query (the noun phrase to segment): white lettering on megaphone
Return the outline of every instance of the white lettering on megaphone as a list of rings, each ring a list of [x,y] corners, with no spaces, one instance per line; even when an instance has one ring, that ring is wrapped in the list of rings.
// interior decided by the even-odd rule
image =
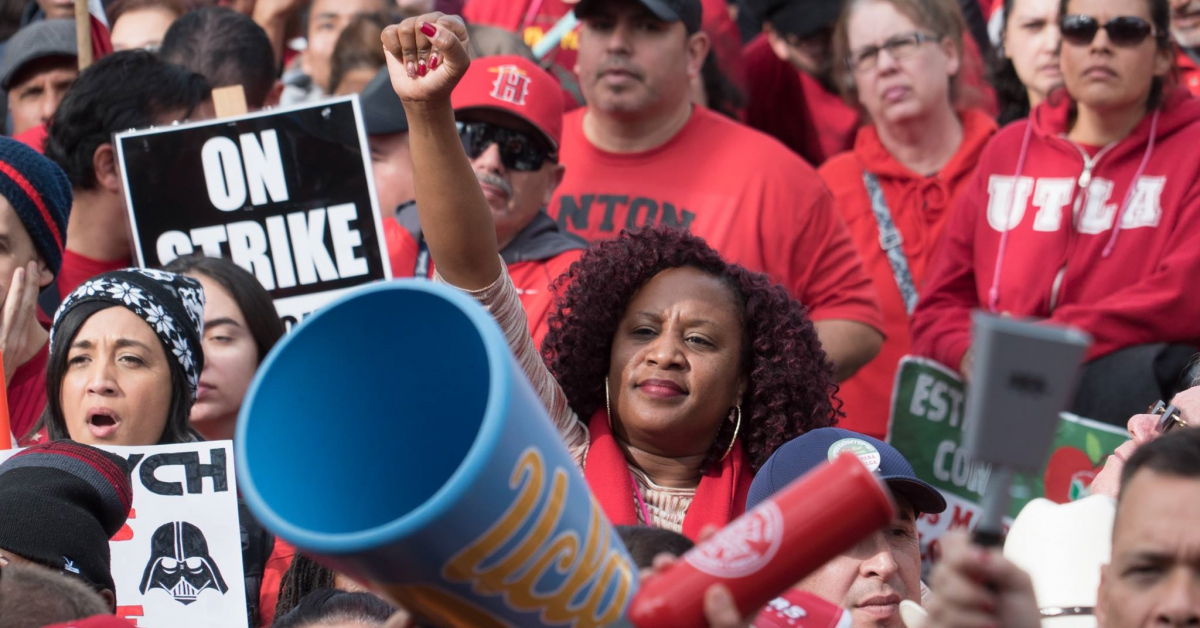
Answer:
[[[362,234],[349,224],[358,219],[357,207],[353,202],[322,208],[269,217],[264,220],[266,228],[257,221],[251,220],[193,229],[188,233],[181,231],[169,231],[159,235],[156,244],[159,265],[166,265],[177,257],[193,253],[198,246],[207,256],[222,257],[224,247],[230,259],[256,276],[267,290],[313,284],[366,275],[369,271],[366,259],[355,254],[355,249],[362,245]],[[333,254],[325,245],[327,219]]]
[[[600,506],[593,497],[589,499],[591,514],[581,557],[579,535],[571,529],[555,534],[566,505],[569,477],[563,468],[554,468],[552,485],[544,499],[545,464],[540,451],[531,447],[521,454],[510,478],[509,487],[519,490],[512,504],[497,522],[448,562],[442,575],[449,581],[470,583],[475,594],[492,596],[499,595],[508,606],[518,612],[539,611],[540,620],[547,625],[568,625],[580,628],[593,628],[610,624],[620,619],[631,594],[633,578],[632,568],[621,552],[611,547],[612,528],[602,519]],[[552,572],[566,576],[565,581],[554,590],[540,591],[536,585]],[[522,539],[516,536],[535,515],[535,519]],[[499,555],[501,548],[511,547],[506,555]],[[540,513],[534,513],[538,503],[544,504]],[[601,606],[610,590],[607,605]]]
[[[759,507],[744,515],[720,531],[705,543],[686,553],[683,559],[702,572],[722,578],[741,578],[757,572],[769,563],[774,558],[781,546],[784,526],[783,513],[773,501],[767,501]]]
[[[221,136],[208,139],[202,148],[201,157],[209,197],[214,207],[222,211],[234,211],[244,207],[248,190],[252,206],[268,204],[268,194],[272,203],[284,202],[289,198],[281,155],[276,130],[262,131],[261,142],[252,132],[239,135],[240,147],[231,139]]]
[[[966,451],[959,448],[957,443],[952,440],[944,440],[938,445],[935,456],[933,474],[939,481],[947,482],[982,496],[986,491],[991,469],[990,464],[979,462],[973,462]]]

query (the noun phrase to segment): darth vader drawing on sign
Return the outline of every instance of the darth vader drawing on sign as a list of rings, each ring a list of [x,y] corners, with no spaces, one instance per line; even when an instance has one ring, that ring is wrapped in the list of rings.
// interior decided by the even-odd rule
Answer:
[[[145,594],[151,590],[160,589],[167,592],[177,601],[185,605],[192,604],[205,589],[212,589],[223,595],[228,589],[217,565],[209,554],[207,541],[199,528],[191,523],[181,521],[167,523],[159,527],[154,533],[151,540],[151,557],[145,569],[140,588],[141,593]]]

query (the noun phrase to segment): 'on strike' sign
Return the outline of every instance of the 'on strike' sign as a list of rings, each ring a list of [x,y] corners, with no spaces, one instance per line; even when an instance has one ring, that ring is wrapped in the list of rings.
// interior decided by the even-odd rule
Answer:
[[[180,256],[195,253],[228,258],[255,275],[275,300],[279,313],[290,325],[352,287],[391,278],[358,101],[357,95],[299,107],[219,120],[121,133],[115,139],[139,267],[160,267]]]

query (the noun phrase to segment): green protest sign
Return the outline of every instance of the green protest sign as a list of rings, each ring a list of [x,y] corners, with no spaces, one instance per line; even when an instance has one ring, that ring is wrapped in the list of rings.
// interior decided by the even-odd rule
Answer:
[[[936,362],[911,356],[903,359],[899,366],[894,390],[888,440],[912,465],[917,476],[939,489],[951,505],[942,516],[923,516],[921,521],[922,545],[935,541],[948,529],[963,527],[971,528],[991,474],[990,465],[973,461],[962,448],[966,387],[959,376]],[[1032,499],[1041,496],[1061,504],[1087,496],[1091,482],[1110,454],[1129,437],[1125,430],[1063,413],[1060,417],[1047,466],[1037,476],[1019,476],[1014,483],[1014,497],[1010,516],[1014,516]]]

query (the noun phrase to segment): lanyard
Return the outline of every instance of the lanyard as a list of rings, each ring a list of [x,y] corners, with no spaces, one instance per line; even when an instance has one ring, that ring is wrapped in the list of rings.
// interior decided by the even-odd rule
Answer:
[[[878,224],[880,235],[880,246],[888,260],[897,286],[904,302],[907,313],[911,315],[918,301],[918,295],[902,245],[903,239],[892,218],[879,182],[875,175],[864,170],[863,180],[871,202],[873,214]]]

